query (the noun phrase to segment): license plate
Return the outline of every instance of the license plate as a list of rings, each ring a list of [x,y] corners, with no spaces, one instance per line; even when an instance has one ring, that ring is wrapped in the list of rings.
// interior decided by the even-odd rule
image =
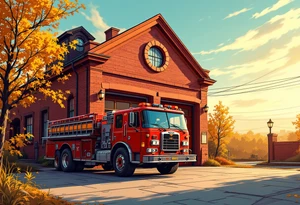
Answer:
[[[170,159],[174,160],[178,160],[178,157],[173,157]]]

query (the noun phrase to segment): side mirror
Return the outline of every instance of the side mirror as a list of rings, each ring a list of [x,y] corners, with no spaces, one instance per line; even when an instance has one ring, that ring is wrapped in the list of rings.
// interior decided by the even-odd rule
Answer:
[[[130,125],[134,125],[135,123],[135,119],[134,112],[130,112],[129,117],[129,123]]]

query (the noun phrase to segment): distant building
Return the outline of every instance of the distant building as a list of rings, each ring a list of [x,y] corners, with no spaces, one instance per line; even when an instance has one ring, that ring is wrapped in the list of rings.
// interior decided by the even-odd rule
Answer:
[[[105,31],[106,39],[103,43],[94,42],[95,38],[83,27],[75,28],[65,32],[59,36],[60,42],[67,42],[77,39],[78,43],[76,50],[71,50],[65,60],[65,72],[72,75],[68,81],[64,84],[53,82],[54,89],[70,90],[71,94],[65,103],[66,109],[62,109],[56,104],[52,103],[50,99],[45,101],[39,101],[28,108],[17,107],[16,114],[10,125],[12,127],[10,136],[22,131],[24,126],[27,132],[32,132],[35,136],[32,143],[23,149],[30,159],[45,155],[45,148],[42,138],[46,133],[46,121],[89,113],[97,113],[102,114],[107,111],[135,107],[141,102],[146,102],[177,105],[184,110],[190,135],[190,149],[198,155],[198,166],[208,159],[207,134],[207,113],[202,109],[207,103],[207,96],[208,86],[216,82],[209,77],[209,71],[202,68],[183,44],[162,16],[159,14],[119,34],[119,29],[111,28]],[[98,92],[106,93],[104,99],[99,100],[96,96]],[[35,143],[39,150],[38,156],[34,149]]]

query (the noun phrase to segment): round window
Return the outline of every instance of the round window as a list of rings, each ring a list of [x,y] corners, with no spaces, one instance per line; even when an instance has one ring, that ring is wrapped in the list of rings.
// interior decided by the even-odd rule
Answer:
[[[150,61],[150,62],[153,66],[158,67],[158,68],[162,66],[164,62],[163,63],[164,59],[163,54],[159,48],[155,46],[154,46],[150,48],[148,53],[148,57]]]
[[[165,70],[169,64],[170,57],[168,52],[166,48],[163,44],[156,40],[154,40],[147,43],[144,50],[144,58],[149,68],[156,72],[161,72]]]
[[[80,38],[75,39],[77,40],[76,49],[78,51],[83,51],[84,50],[84,46],[82,45],[84,45],[84,41]]]

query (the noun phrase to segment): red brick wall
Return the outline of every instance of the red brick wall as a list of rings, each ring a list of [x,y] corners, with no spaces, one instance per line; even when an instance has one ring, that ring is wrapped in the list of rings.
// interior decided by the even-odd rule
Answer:
[[[167,83],[171,85],[177,84],[186,86],[188,88],[196,88],[200,89],[200,86],[198,82],[199,77],[194,70],[190,67],[188,63],[179,53],[179,52],[173,45],[162,33],[157,27],[153,27],[151,30],[137,36],[112,50],[111,50],[103,54],[111,56],[109,60],[104,64],[100,66],[101,70],[109,72],[112,72],[140,77],[144,79],[158,81],[163,83]],[[167,49],[169,53],[170,57],[169,65],[165,71],[160,73],[157,73],[151,70],[145,62],[144,57],[144,49],[146,44],[150,41],[154,39],[160,41]]]
[[[287,159],[296,155],[297,155],[297,152],[300,148],[300,142],[296,141],[292,142],[273,142],[274,150],[274,159],[272,160],[279,161],[283,161]]]
[[[34,136],[33,143],[26,146],[23,150],[28,156],[30,158],[34,158],[34,148],[33,146],[34,142],[39,142],[40,146],[40,157],[43,152],[44,154],[44,149],[41,145],[42,142],[41,137],[41,112],[46,109],[48,109],[48,114],[49,120],[59,119],[67,117],[67,102],[64,102],[65,108],[61,108],[58,104],[54,104],[50,98],[44,100],[41,94],[36,96],[42,100],[36,100],[38,101],[27,108],[24,108],[20,106],[14,109],[11,113],[15,113],[16,115],[11,114],[10,119],[18,118],[20,119],[21,133],[23,133],[23,128],[25,125],[25,116],[32,114],[33,116],[33,134]],[[77,68],[79,76],[78,105],[79,103],[78,110],[78,114],[86,114],[86,96],[85,98],[86,90],[86,74],[85,76],[86,71],[85,67]],[[55,81],[52,85],[52,89],[57,90],[57,89],[66,90],[70,90],[74,97],[74,106],[76,109],[76,77],[75,73],[71,73],[72,76],[64,83],[66,84],[59,83]]]

